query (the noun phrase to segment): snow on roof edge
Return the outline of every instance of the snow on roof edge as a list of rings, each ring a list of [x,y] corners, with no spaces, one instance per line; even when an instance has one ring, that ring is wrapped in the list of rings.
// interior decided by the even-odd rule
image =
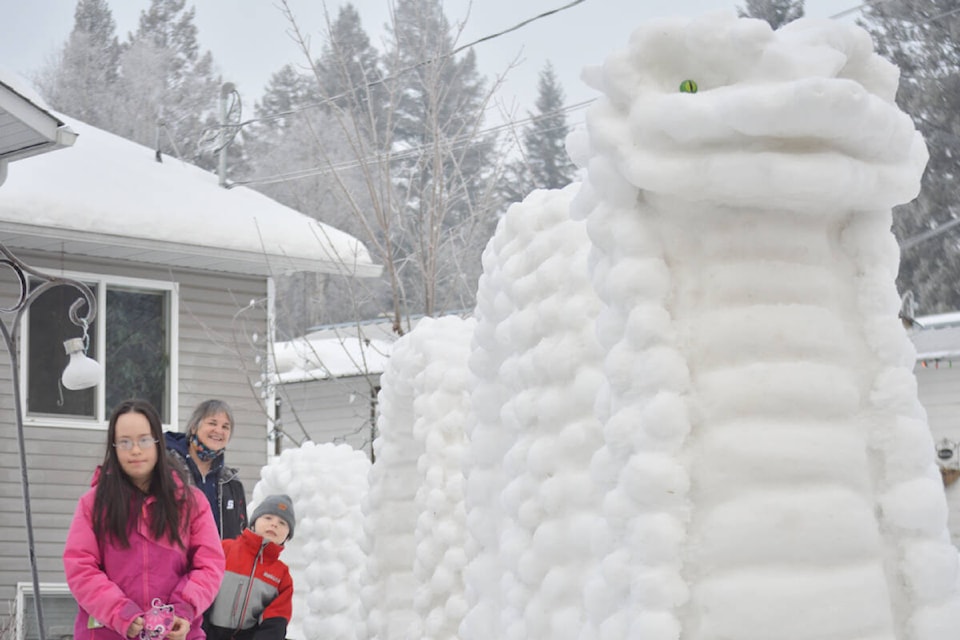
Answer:
[[[5,221],[50,228],[171,242],[186,246],[195,245],[288,259],[292,263],[308,264],[330,263],[330,271],[369,277],[378,275],[383,267],[374,263],[362,242],[346,232],[316,220],[249,188],[222,189],[213,173],[170,157],[160,164],[151,149],[63,115],[63,119],[84,136],[78,144],[63,152],[32,157],[10,169],[10,175],[0,200],[0,215]]]
[[[45,101],[26,79],[21,75],[7,68],[0,64],[0,83],[30,102],[40,109],[46,112],[54,119],[60,120],[57,116]]]

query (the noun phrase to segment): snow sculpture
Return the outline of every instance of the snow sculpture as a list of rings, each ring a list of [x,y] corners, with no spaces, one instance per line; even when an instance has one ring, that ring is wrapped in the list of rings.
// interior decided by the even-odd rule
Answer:
[[[957,554],[947,541],[943,491],[933,460],[933,446],[911,373],[912,349],[897,318],[899,303],[894,284],[899,252],[890,231],[892,206],[914,198],[927,156],[911,120],[894,105],[898,71],[875,53],[866,31],[834,21],[799,20],[773,33],[766,23],[721,13],[694,20],[659,20],[644,26],[586,80],[605,95],[587,114],[587,134],[568,145],[588,177],[572,206],[573,217],[586,220],[592,244],[591,279],[603,305],[597,321],[607,380],[599,405],[605,445],[592,462],[593,477],[605,492],[602,509],[611,531],[601,542],[604,556],[583,593],[590,627],[583,638],[665,640],[797,640],[850,639],[945,640],[956,637],[960,613]],[[697,93],[679,91],[686,80],[694,80]]]
[[[365,526],[371,541],[363,600],[368,616],[368,638],[383,640],[415,638],[425,640],[453,638],[466,611],[462,571],[466,565],[462,459],[465,447],[464,425],[469,419],[468,391],[471,383],[466,364],[475,321],[452,317],[421,319],[414,330],[396,342],[381,382],[379,436],[374,443],[376,463],[372,468],[370,496],[365,508]]]
[[[465,427],[471,411],[468,394],[471,382],[466,364],[475,321],[450,316],[434,320],[424,318],[410,336],[428,363],[415,379],[415,387],[419,392],[414,403],[416,418],[413,427],[414,437],[423,452],[416,465],[422,482],[415,499],[419,512],[415,536],[417,545],[414,572],[418,587],[414,597],[414,608],[420,619],[420,631],[416,637],[425,640],[443,640],[456,637],[457,630],[466,612],[463,573],[467,560],[464,544],[466,533],[463,486],[463,458],[465,450]]]
[[[294,615],[287,636],[307,640],[361,640],[364,626],[360,611],[361,574],[365,561],[362,504],[367,492],[370,463],[365,454],[347,445],[321,444],[306,442],[300,448],[287,450],[261,470],[261,479],[254,487],[250,512],[268,495],[285,492],[293,500],[297,521],[294,538],[287,542],[281,558],[289,565],[294,583]]]
[[[593,414],[594,399],[601,382],[600,351],[592,325],[600,304],[589,283],[587,267],[588,242],[584,223],[570,220],[569,204],[580,185],[574,184],[561,191],[534,191],[521,203],[511,205],[484,253],[484,271],[478,290],[477,325],[470,365],[478,380],[472,396],[477,422],[468,428],[471,446],[467,464],[468,524],[473,540],[467,574],[472,607],[458,636],[466,640],[548,638],[558,640],[578,638],[582,625],[581,586],[593,561],[589,541],[598,524],[597,498],[589,474],[589,461],[600,445],[600,425]],[[502,496],[492,505],[488,496]]]
[[[415,470],[418,451],[413,436],[414,410],[413,376],[423,367],[409,341],[402,338],[393,345],[390,359],[381,377],[381,390],[378,396],[380,414],[377,420],[379,435],[373,443],[375,462],[371,468],[369,493],[364,505],[364,527],[369,543],[366,565],[362,580],[362,605],[366,620],[366,638],[384,640],[391,638],[413,637],[416,626],[412,604],[412,595],[416,587],[412,572],[415,549],[414,534],[417,516],[414,499],[420,482]]]

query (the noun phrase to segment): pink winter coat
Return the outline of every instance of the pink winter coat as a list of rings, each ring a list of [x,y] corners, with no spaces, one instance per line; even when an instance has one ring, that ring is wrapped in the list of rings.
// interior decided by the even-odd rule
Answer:
[[[181,548],[167,539],[155,540],[147,524],[154,498],[150,496],[144,502],[137,526],[128,530],[130,548],[120,547],[108,539],[99,542],[93,532],[92,512],[99,469],[92,481],[93,487],[80,498],[67,536],[63,559],[67,583],[79,606],[73,640],[125,639],[128,628],[136,618],[149,609],[154,598],[173,605],[175,614],[191,622],[187,640],[203,639],[202,615],[215,598],[224,574],[225,561],[216,526],[207,500],[197,488],[186,487],[194,496],[193,516],[184,526],[181,536],[186,548]]]

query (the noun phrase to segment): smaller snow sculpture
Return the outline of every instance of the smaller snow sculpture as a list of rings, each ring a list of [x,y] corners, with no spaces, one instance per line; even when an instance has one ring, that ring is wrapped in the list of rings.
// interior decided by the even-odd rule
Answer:
[[[287,542],[281,558],[289,567],[294,583],[293,617],[287,636],[309,640],[365,640],[363,633],[365,626],[360,607],[361,577],[366,560],[362,505],[367,493],[370,462],[364,453],[346,445],[306,443],[297,449],[289,449],[261,470],[261,479],[254,488],[250,512],[268,495],[282,493],[291,496],[298,516],[296,536]]]

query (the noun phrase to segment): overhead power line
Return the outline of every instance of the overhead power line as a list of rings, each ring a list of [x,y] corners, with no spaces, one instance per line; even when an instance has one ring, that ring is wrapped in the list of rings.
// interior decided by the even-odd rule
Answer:
[[[829,16],[830,19],[835,19],[849,15],[858,12],[864,8],[874,4],[878,4],[887,1],[885,0],[874,0],[871,2],[865,2],[861,4],[851,8],[842,11],[836,14]]]
[[[884,4],[891,0],[871,0],[828,17],[831,19],[835,19],[858,12],[865,8],[877,5]],[[913,23],[919,25],[926,25],[951,15],[960,12],[960,7],[947,11],[922,21]]]
[[[328,97],[318,102],[305,105],[298,108],[257,117],[230,126],[239,129],[249,124],[286,117],[324,106],[349,95],[362,88],[370,88],[396,78],[405,73],[453,56],[478,44],[489,41],[520,29],[536,21],[583,3],[587,0],[574,0],[569,3],[522,21],[506,29],[487,35],[455,48],[448,53],[424,60],[403,68],[391,75],[376,79],[347,92]],[[257,184],[270,184],[295,179],[300,179],[363,166],[384,159],[376,155],[283,174],[233,182],[230,187]],[[469,136],[462,136],[451,140],[451,149],[458,149],[477,138],[549,117],[582,109],[597,100],[591,99],[586,101],[565,106],[555,111],[518,120],[512,120]],[[830,19],[840,18],[872,5],[884,3],[890,0],[872,0],[832,15]],[[391,161],[416,156],[429,146],[422,145],[390,156]],[[925,23],[934,21],[960,11],[959,7],[929,19]]]
[[[544,12],[538,15],[523,21],[505,30],[480,38],[455,49],[448,55],[454,55],[461,51],[486,41],[491,40],[517,30],[531,23],[541,19],[568,9],[586,1],[584,0],[575,0],[566,5]]]
[[[920,24],[927,24],[931,23],[940,19],[960,12],[960,7],[953,9],[940,14],[929,19]]]
[[[482,37],[460,46],[445,54],[421,61],[398,70],[392,75],[372,80],[349,91],[325,98],[318,102],[306,104],[296,108],[264,115],[227,126],[238,130],[248,125],[282,118],[325,106],[350,95],[361,89],[368,89],[398,77],[403,74],[421,67],[453,56],[478,44],[492,40],[518,30],[536,21],[569,9],[587,0],[573,0],[573,1],[551,10],[546,11],[516,24],[508,28]],[[835,19],[850,14],[870,5],[885,2],[889,0],[872,0],[829,17]]]
[[[954,218],[934,228],[907,238],[900,243],[900,250],[905,251],[923,242],[939,235],[960,224],[960,218]]]
[[[539,20],[569,9],[587,0],[575,0],[567,4],[534,16],[501,31],[484,36],[456,48],[447,53],[423,60],[398,70],[391,75],[369,81],[351,90],[324,99],[318,102],[300,106],[298,108],[257,117],[232,125],[239,129],[249,124],[282,118],[309,110],[322,107],[350,95],[360,89],[368,89],[399,77],[404,74],[422,67],[431,64],[450,58],[465,50],[478,44],[492,40],[517,30]]]
[[[276,175],[231,182],[228,187],[253,185],[254,184],[271,184],[321,175],[357,168],[387,159],[392,161],[415,157],[432,146],[428,143],[399,152],[382,155],[371,155],[334,164],[330,163],[324,166],[310,168]],[[596,99],[592,99],[563,107],[557,110],[516,121],[507,122],[481,131],[452,138],[447,143],[452,151],[470,145],[479,138],[521,125],[534,122],[554,116],[585,108]]]
[[[829,17],[831,19],[835,19],[861,11],[863,9],[871,6],[883,4],[891,0],[869,0],[854,7],[842,11]]]

